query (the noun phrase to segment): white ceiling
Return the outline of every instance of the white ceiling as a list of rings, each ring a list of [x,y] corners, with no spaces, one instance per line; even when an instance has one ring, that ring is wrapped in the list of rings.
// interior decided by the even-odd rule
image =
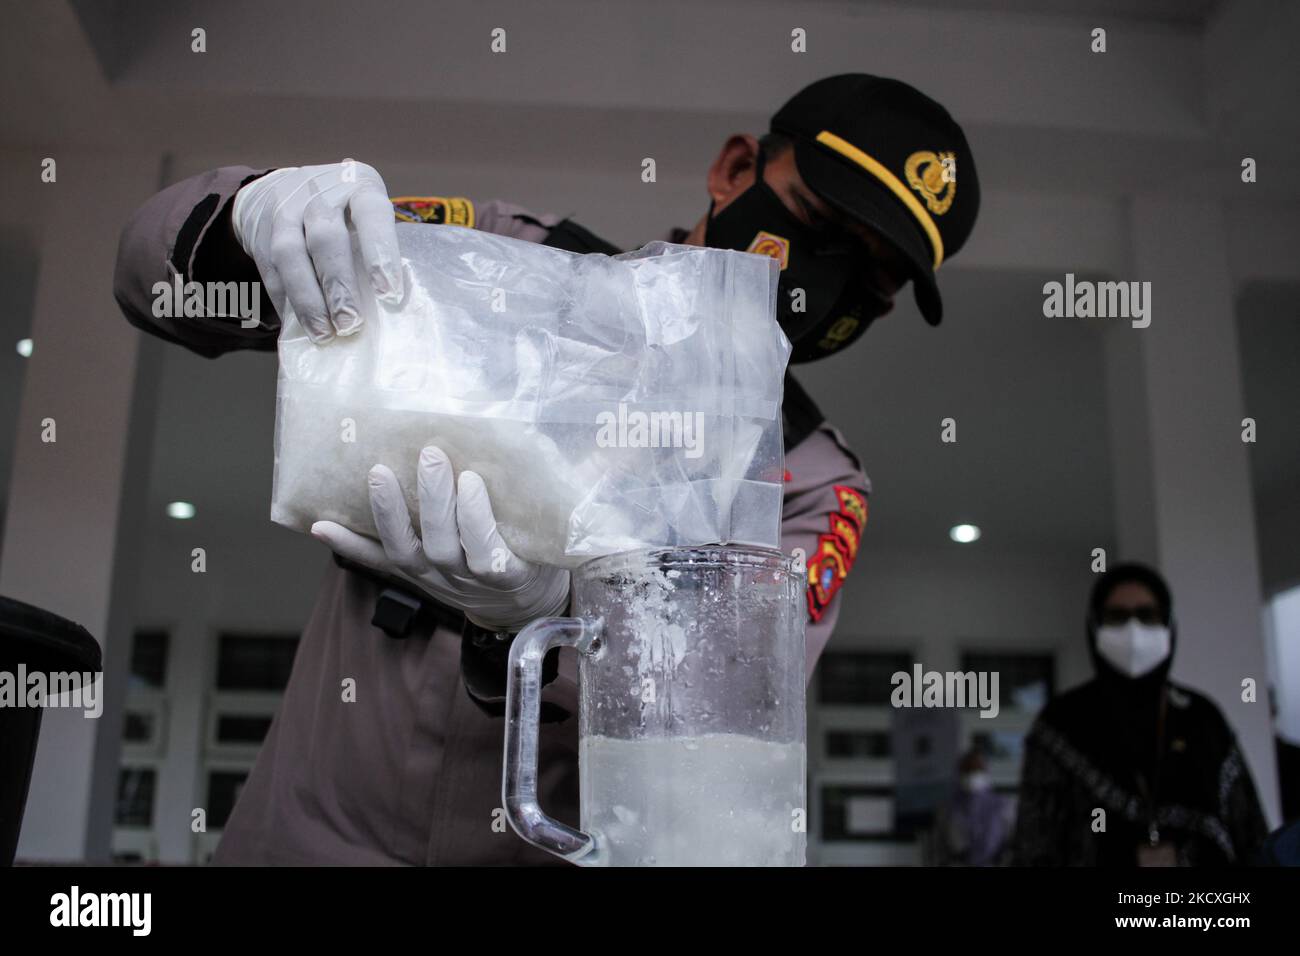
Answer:
[[[1187,25],[1196,27],[1203,26],[1218,4],[1218,0],[891,0],[896,5],[911,7],[931,7],[942,10],[984,11],[997,13],[1087,18]],[[1098,20],[1097,26],[1107,26],[1105,22]]]

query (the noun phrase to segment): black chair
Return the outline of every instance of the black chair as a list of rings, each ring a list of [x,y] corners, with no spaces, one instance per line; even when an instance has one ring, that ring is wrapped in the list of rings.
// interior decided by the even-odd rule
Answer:
[[[28,675],[34,672],[91,672],[100,677],[101,649],[95,640],[79,625],[39,608],[0,596],[0,670],[16,682],[21,664]],[[0,865],[11,866],[15,855],[36,753],[43,707],[0,706]],[[16,687],[16,693],[26,695],[26,687]]]

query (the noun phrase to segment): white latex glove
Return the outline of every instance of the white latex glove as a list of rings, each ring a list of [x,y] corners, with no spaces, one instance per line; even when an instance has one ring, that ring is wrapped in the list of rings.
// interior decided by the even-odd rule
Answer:
[[[254,259],[266,289],[277,309],[287,300],[312,341],[320,345],[337,335],[350,335],[361,329],[358,276],[348,227],[355,231],[359,243],[362,271],[377,296],[387,301],[401,300],[402,274],[393,211],[383,179],[371,166],[350,160],[339,164],[277,169],[238,190],[232,208],[232,229],[241,246]]]
[[[387,466],[377,465],[368,473],[372,511],[381,542],[359,535],[331,521],[314,522],[310,532],[342,557],[380,572],[407,580],[445,604],[462,610],[472,622],[493,631],[517,631],[535,618],[562,613],[569,601],[569,570],[526,562],[510,550],[498,532],[486,487],[478,473],[463,471],[455,488],[451,462],[439,448],[430,445],[421,451],[417,466],[419,531],[415,528],[395,474]]]

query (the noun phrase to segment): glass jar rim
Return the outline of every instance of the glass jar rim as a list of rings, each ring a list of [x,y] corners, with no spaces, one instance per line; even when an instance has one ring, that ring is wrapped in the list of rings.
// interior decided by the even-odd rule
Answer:
[[[751,545],[724,545],[672,546],[619,552],[594,558],[580,565],[576,573],[586,576],[595,576],[619,570],[632,568],[663,569],[748,567],[753,569],[793,572],[792,558],[777,549]]]

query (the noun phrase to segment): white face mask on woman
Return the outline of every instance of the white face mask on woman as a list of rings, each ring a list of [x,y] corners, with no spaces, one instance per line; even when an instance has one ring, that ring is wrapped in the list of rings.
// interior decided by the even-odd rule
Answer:
[[[1124,624],[1103,626],[1097,629],[1097,642],[1099,654],[1120,672],[1131,678],[1138,678],[1150,672],[1169,656],[1171,648],[1171,637],[1169,628],[1162,625],[1144,625],[1135,620],[1130,620]]]

